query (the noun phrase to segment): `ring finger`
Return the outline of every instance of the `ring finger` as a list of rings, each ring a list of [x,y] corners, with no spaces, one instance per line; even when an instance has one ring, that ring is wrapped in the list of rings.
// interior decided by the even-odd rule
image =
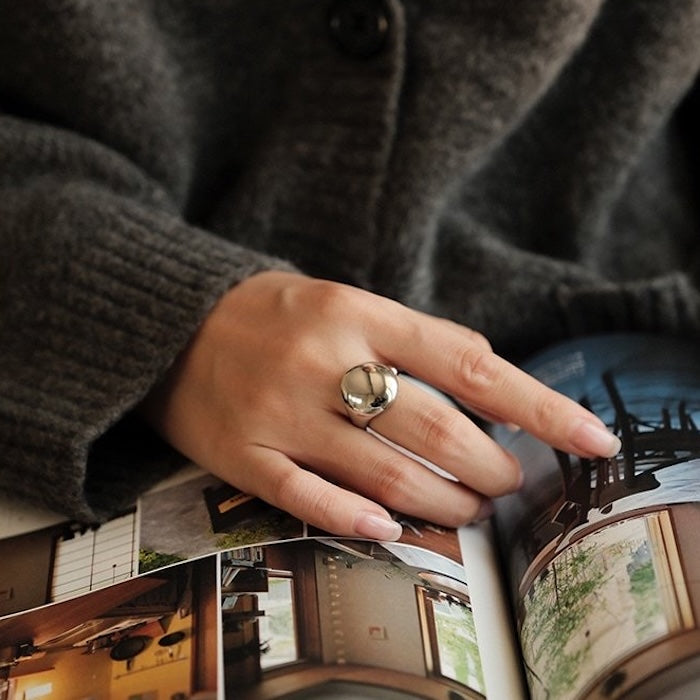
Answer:
[[[485,433],[462,413],[447,402],[402,377],[398,395],[390,407],[371,421],[371,429],[383,437],[445,470],[464,484],[478,492],[491,497],[502,495],[517,488],[521,479],[520,467],[515,457],[497,444]]]
[[[324,476],[344,486],[349,487],[383,505],[406,514],[453,527],[467,523],[480,515],[489,500],[463,484],[444,478],[366,432],[354,426],[344,417],[337,416],[337,421],[328,424],[326,429],[318,429],[304,454],[288,455],[298,463],[305,463]]]

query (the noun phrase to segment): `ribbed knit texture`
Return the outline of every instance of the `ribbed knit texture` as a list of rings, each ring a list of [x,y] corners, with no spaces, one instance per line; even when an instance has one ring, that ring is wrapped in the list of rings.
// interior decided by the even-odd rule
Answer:
[[[181,460],[140,423],[131,410],[162,377],[224,290],[262,269],[295,269],[356,284],[485,331],[498,350],[515,360],[558,339],[589,332],[633,330],[697,336],[700,325],[698,270],[697,98],[693,91],[700,60],[700,0],[526,0],[512,4],[494,0],[386,1],[389,28],[382,49],[368,58],[350,54],[334,41],[327,27],[331,3],[317,0],[216,1],[149,0],[97,3],[68,0],[20,3],[0,1],[0,487],[86,520],[104,519]]]

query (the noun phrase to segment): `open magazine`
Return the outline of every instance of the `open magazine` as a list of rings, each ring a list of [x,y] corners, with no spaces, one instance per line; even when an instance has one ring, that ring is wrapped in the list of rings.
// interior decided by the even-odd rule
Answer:
[[[527,478],[521,491],[498,501],[492,522],[453,531],[398,515],[404,536],[395,544],[335,537],[284,514],[192,467],[143,496],[134,509],[96,528],[8,502],[0,512],[0,700],[40,698],[134,700],[313,698],[555,699],[700,697],[700,358],[696,347],[654,337],[622,335],[588,338],[555,347],[533,359],[525,369],[590,408],[621,438],[624,447],[616,458],[587,460],[558,452],[522,432],[496,426],[493,436],[520,458]]]

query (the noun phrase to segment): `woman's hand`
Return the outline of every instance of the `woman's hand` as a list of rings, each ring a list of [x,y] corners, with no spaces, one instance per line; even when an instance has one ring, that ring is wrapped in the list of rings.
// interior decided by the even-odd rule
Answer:
[[[383,506],[445,526],[459,526],[490,513],[490,499],[518,488],[522,476],[516,459],[499,446],[457,409],[401,378],[399,395],[391,407],[370,421],[373,431],[453,474],[457,481],[448,480],[349,422],[338,385],[347,368],[373,360],[403,370],[495,420],[515,423],[553,446],[583,456],[611,456],[619,450],[619,442],[597,418],[576,403],[552,391],[496,355],[482,336],[454,323],[417,312],[392,301],[352,287],[273,270],[255,275],[230,290],[216,305],[162,385],[156,388],[143,404],[146,416],[170,443],[195,462],[240,489],[334,534],[393,540],[401,533]]]

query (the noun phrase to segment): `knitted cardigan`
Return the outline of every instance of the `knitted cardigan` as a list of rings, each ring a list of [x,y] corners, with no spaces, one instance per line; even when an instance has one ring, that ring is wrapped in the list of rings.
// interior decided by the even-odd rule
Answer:
[[[698,285],[697,100],[692,88],[700,65],[700,0],[469,0],[122,0],[114,2],[0,0],[0,488],[84,520],[100,520],[122,508],[181,459],[133,416],[132,409],[162,377],[217,299],[236,282],[262,269],[293,269],[363,287],[483,331],[498,351],[515,361],[553,341],[582,333],[625,330],[695,336],[700,328]]]

